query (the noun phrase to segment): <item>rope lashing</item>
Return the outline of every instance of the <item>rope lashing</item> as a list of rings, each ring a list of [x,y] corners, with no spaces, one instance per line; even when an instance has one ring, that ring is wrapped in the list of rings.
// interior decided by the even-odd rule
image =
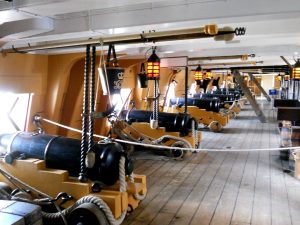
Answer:
[[[243,149],[201,149],[189,148],[173,147],[161,145],[154,145],[148,144],[129,141],[118,139],[111,139],[114,141],[121,143],[145,147],[158,149],[177,150],[189,151],[198,152],[226,152],[230,151],[231,152],[252,151],[271,151],[290,150],[300,151],[300,146],[291,147],[287,147],[267,148],[263,148]],[[50,124],[57,126],[76,132],[81,133],[81,130],[64,125],[61,124],[44,118],[39,118],[42,120]],[[108,137],[100,135],[94,134],[94,138],[95,137],[102,139],[107,139]]]

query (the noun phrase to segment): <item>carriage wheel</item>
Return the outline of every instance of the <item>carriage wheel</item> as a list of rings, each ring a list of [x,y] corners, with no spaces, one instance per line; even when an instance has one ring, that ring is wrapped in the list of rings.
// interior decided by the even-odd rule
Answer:
[[[209,125],[209,129],[214,132],[220,132],[222,129],[223,128],[221,124],[217,121],[212,121]]]
[[[71,225],[109,225],[109,223],[103,211],[96,206],[95,204],[89,203],[84,203],[79,206],[73,210],[70,214],[68,218],[68,224]]]

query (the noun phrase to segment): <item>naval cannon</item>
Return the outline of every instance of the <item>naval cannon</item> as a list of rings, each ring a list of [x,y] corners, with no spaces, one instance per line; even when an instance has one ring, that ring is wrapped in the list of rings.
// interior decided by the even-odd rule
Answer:
[[[219,99],[221,103],[227,102],[231,102],[235,101],[235,96],[232,94],[227,94],[229,95],[223,94],[206,94],[198,93],[194,95],[194,98],[207,99]]]
[[[227,89],[229,90],[223,89],[219,89],[221,90],[217,90],[213,91],[213,94],[218,94],[225,95],[227,94],[234,95],[235,99],[235,100],[239,100],[243,95],[243,94],[242,90],[236,89]]]
[[[220,110],[220,100],[218,99],[206,99],[192,98],[188,98],[187,101],[187,105],[190,106],[195,106],[199,108],[200,109],[204,109],[208,111],[217,112],[221,111]],[[184,106],[185,102],[185,98],[181,98],[175,98],[170,100],[170,104],[172,105],[176,105],[179,107],[180,107]]]
[[[37,133],[32,133],[20,132],[12,134],[0,134],[0,153],[6,153],[5,155],[0,154],[4,159],[0,161],[0,199],[11,199],[18,202],[25,202],[41,206],[44,224],[66,224],[66,222],[71,225],[84,221],[82,224],[88,224],[103,225],[114,224],[116,220],[124,218],[128,210],[134,210],[147,193],[145,176],[133,174],[133,164],[131,160],[120,144],[108,140],[101,142],[93,143],[91,150],[88,153],[85,161],[87,181],[79,181],[77,178],[79,174],[81,165],[80,150],[80,140],[59,136]],[[61,208],[57,213],[54,207],[54,205]],[[12,191],[8,187],[17,189]]]
[[[159,112],[158,115],[158,126],[161,127],[165,127],[166,131],[169,132],[180,132],[180,136],[185,136],[189,134],[190,131],[191,133],[192,127],[192,121],[196,119],[187,114],[181,113],[173,113]],[[147,123],[151,120],[153,113],[152,111],[142,110],[123,110],[120,115],[120,117],[128,122],[129,124],[135,122],[147,122]],[[197,129],[196,122],[195,124],[195,129]]]
[[[80,171],[80,140],[59,136],[55,136],[46,134],[30,133],[17,133],[15,134],[4,134],[0,135],[0,146],[7,149],[8,153],[6,159],[8,163],[12,163],[12,159],[21,155],[27,158],[34,158],[44,160],[47,168],[59,169],[68,171],[70,175],[76,177]],[[95,181],[99,181],[107,185],[111,185],[115,184],[119,177],[119,163],[121,156],[125,154],[120,144],[113,142],[109,143],[94,143],[91,152],[93,154],[93,158],[87,171],[88,178]],[[128,176],[133,170],[133,164],[131,159],[126,156],[126,161],[125,166]]]
[[[184,150],[179,148],[199,148],[201,137],[201,133],[198,129],[198,123],[191,115],[183,113],[174,113],[158,112],[158,116],[157,125],[159,126],[154,127],[150,124],[153,119],[153,112],[145,110],[123,110],[119,116],[119,120],[113,121],[112,133],[121,139],[145,144],[166,146],[175,148],[162,149],[164,148],[157,148],[152,149],[157,153],[165,155],[177,159],[181,159],[192,153],[192,150]]]
[[[172,112],[183,112],[184,105],[187,104],[187,109],[189,114],[197,120],[197,123],[202,124],[209,127],[209,129],[215,132],[220,132],[225,125],[229,122],[229,114],[225,113],[221,113],[221,109],[225,103],[221,103],[220,98],[187,98],[187,100],[185,103],[185,98],[180,98],[175,98],[170,100],[170,106],[177,106],[176,108],[174,107],[171,108]]]
[[[230,115],[230,118],[235,118],[237,114],[239,114],[241,110],[241,108],[243,104],[241,100],[237,100],[235,94],[218,94],[212,93],[214,94],[208,94],[198,93],[193,96],[196,98],[201,98],[199,99],[206,98],[219,99],[220,101],[220,108],[222,108],[222,112]]]

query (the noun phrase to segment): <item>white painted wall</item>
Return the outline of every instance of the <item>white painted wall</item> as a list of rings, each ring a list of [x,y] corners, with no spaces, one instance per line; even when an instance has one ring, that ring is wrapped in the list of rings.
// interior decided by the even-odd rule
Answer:
[[[261,85],[267,93],[269,93],[269,89],[273,89],[274,87],[274,75],[262,75],[262,80]],[[264,97],[263,94],[262,97]]]

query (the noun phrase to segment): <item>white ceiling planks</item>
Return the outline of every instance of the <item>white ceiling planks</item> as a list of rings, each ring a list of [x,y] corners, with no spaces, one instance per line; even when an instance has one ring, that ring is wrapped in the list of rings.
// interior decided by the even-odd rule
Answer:
[[[294,52],[300,52],[300,34],[298,30],[300,23],[300,0],[294,0],[205,0],[87,0],[15,0],[11,3],[0,1],[0,23],[23,20],[30,18],[46,18],[53,22],[53,27],[45,33],[37,32],[24,36],[16,35],[11,37],[3,47],[13,46],[19,46],[41,42],[63,41],[79,39],[100,38],[109,35],[139,33],[143,31],[154,30],[158,31],[202,26],[206,24],[215,23],[221,27],[226,26],[238,27],[244,25],[247,29],[245,36],[237,37],[231,42],[216,42],[211,39],[207,39],[158,43],[158,54],[165,56],[205,56],[239,54],[254,54],[263,58],[265,64],[283,64],[278,55],[284,55],[292,59]],[[150,45],[122,46],[118,51],[127,53],[128,57],[144,57],[144,52]],[[0,26],[0,41],[6,40],[1,37],[5,36]],[[19,25],[11,23],[15,31]],[[60,49],[56,51],[52,50],[48,53],[60,53]]]

